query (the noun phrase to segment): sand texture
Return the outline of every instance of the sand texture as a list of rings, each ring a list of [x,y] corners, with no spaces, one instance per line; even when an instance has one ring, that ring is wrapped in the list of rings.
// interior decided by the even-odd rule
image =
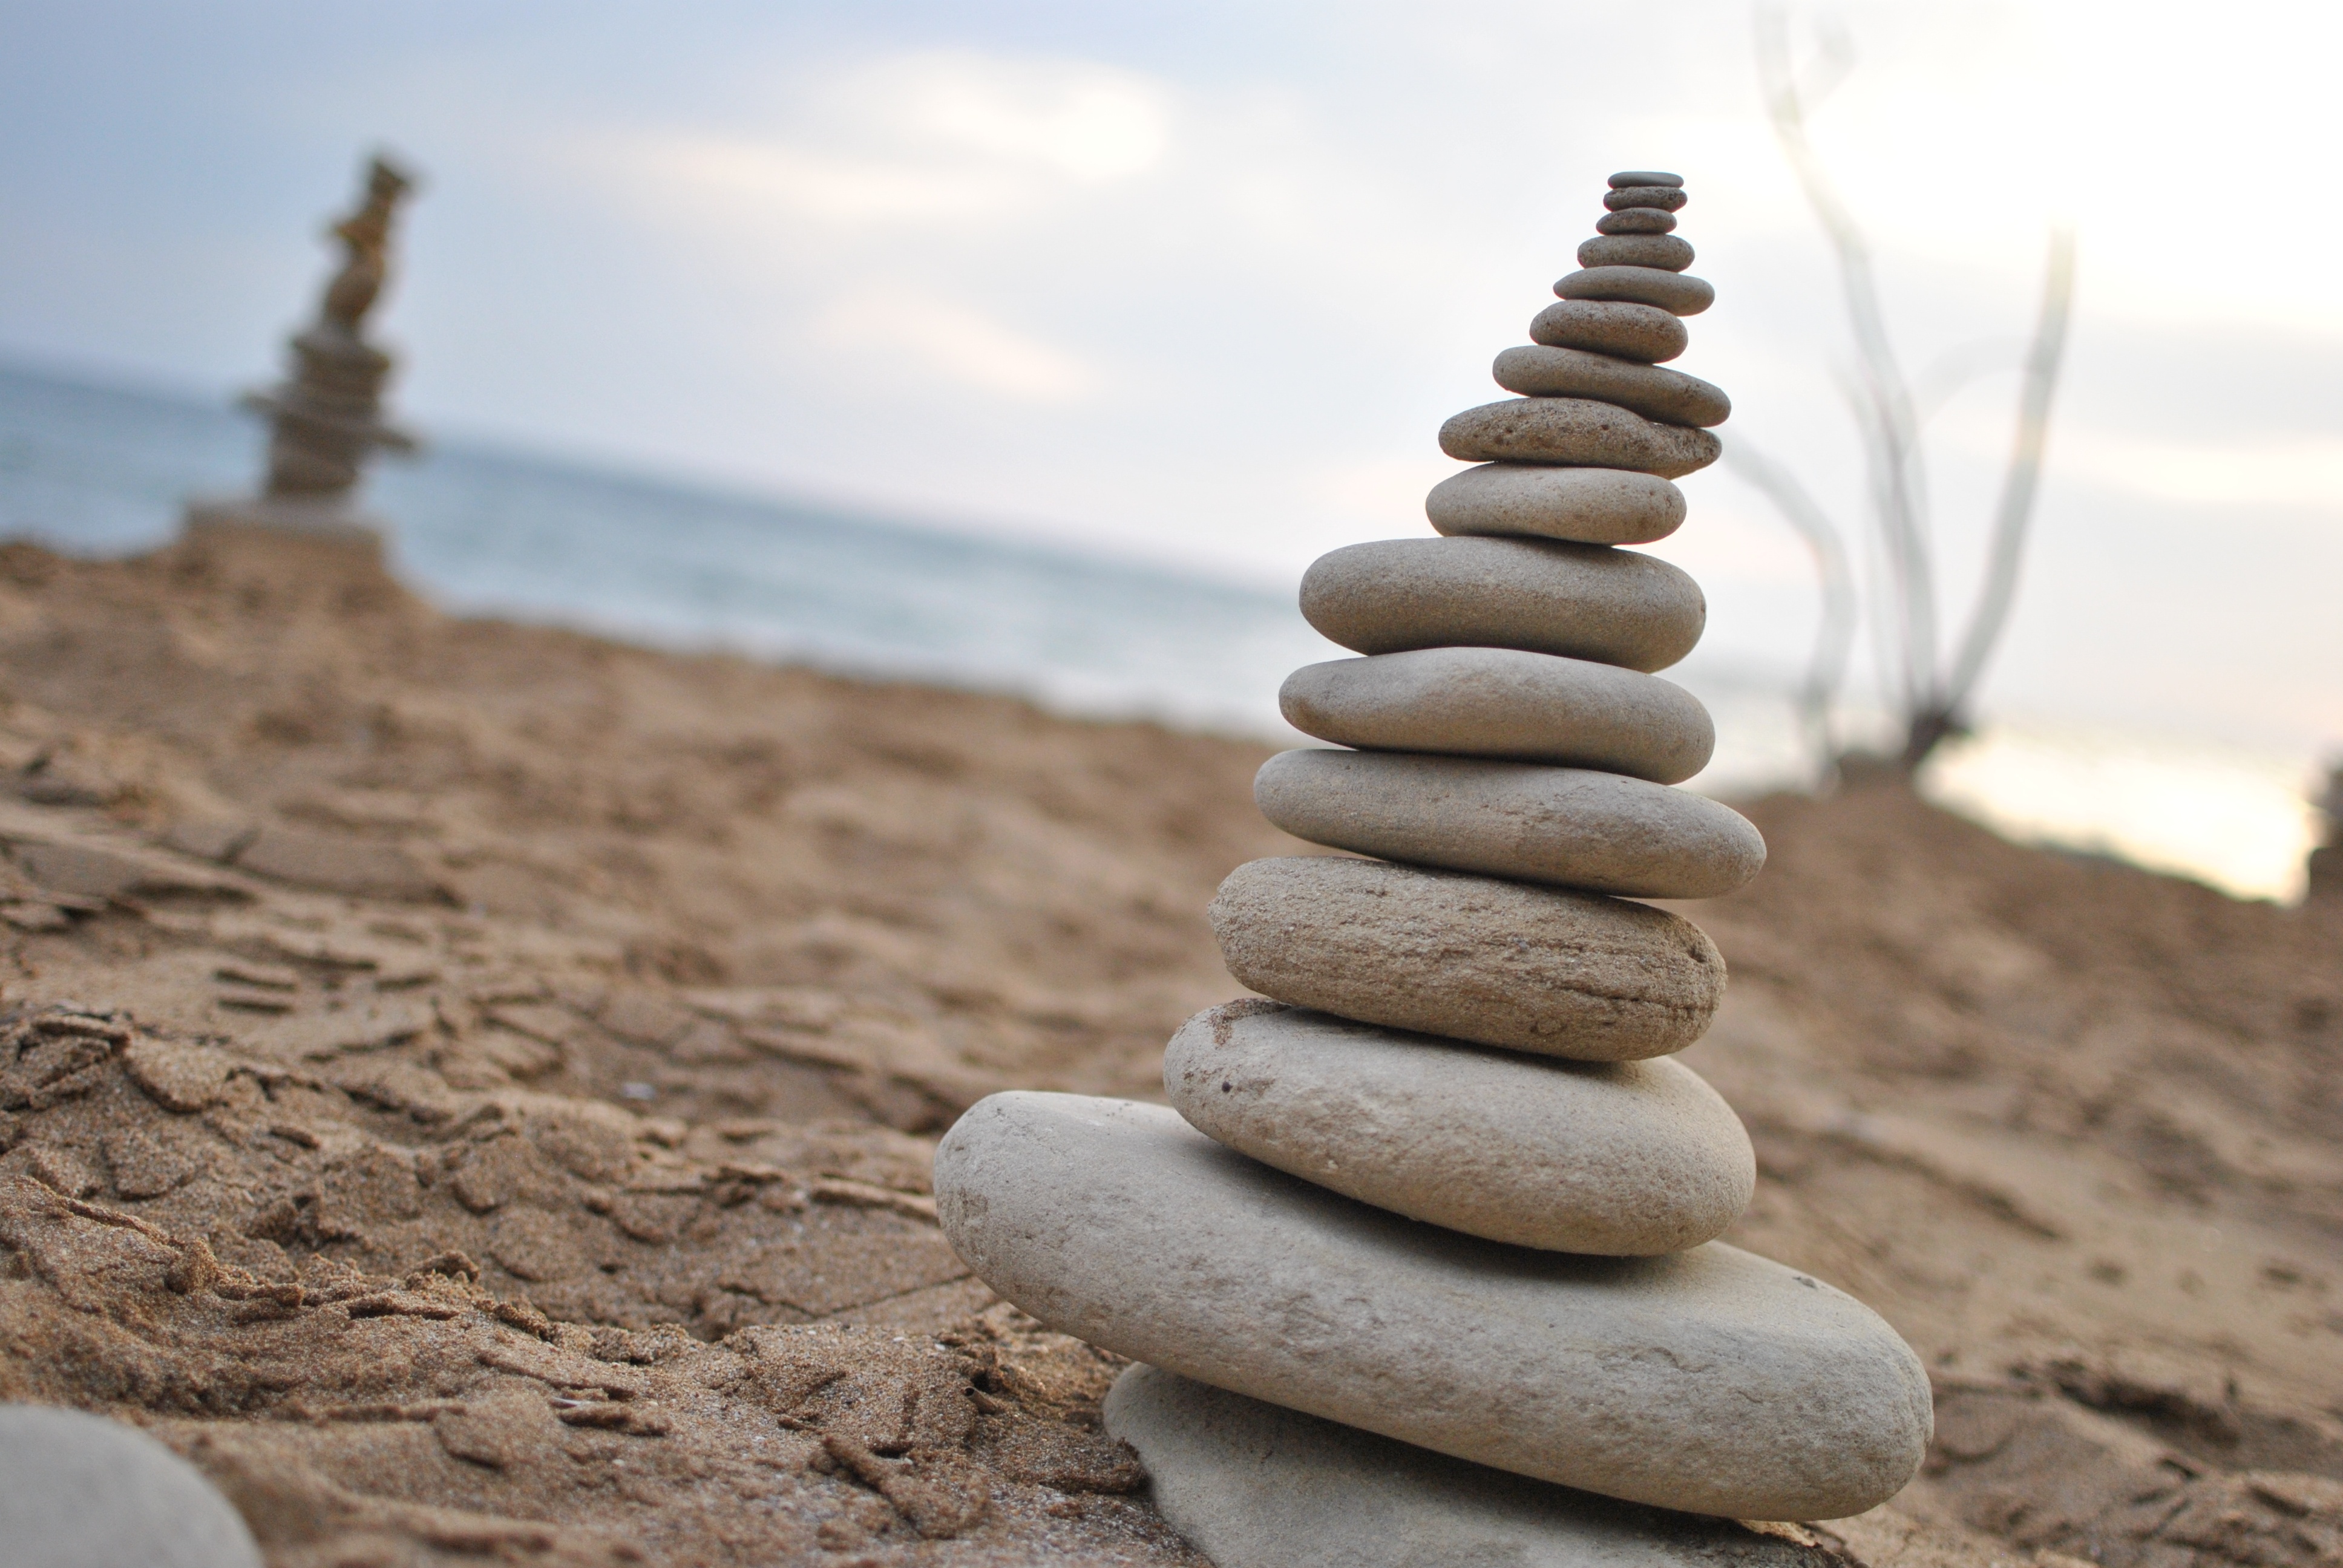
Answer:
[[[275,1568],[528,1563],[1201,1563],[1149,1504],[1133,1455],[1098,1429],[1118,1361],[1027,1322],[970,1281],[933,1222],[932,1136],[982,1094],[1021,1086],[1158,1099],[1161,1046],[1189,1015],[1235,996],[1203,914],[1221,879],[1244,860],[1305,851],[1255,815],[1248,787],[1268,748],[1049,717],[1016,701],[644,652],[561,632],[445,619],[327,548],[258,556],[221,537],[201,549],[106,564],[0,548],[0,1393],[132,1418],[224,1485]],[[1685,1059],[1741,1112],[1760,1160],[1754,1205],[1725,1239],[1855,1293],[1913,1342],[1934,1379],[1938,1434],[1919,1483],[1860,1519],[1746,1542],[1872,1567],[2331,1563],[2343,1518],[2343,927],[2117,867],[2022,849],[1882,788],[1748,807],[1772,853],[1748,890],[1692,910],[1734,970],[1725,1008]]]

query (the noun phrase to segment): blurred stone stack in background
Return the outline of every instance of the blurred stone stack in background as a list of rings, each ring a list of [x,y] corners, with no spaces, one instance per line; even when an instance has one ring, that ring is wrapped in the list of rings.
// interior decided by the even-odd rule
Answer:
[[[2307,900],[2327,906],[2343,907],[2343,761],[2330,764],[2324,790],[2317,804],[2322,830],[2320,842],[2308,853],[2307,870]]]
[[[192,503],[186,517],[188,538],[256,528],[378,549],[383,526],[357,507],[357,490],[367,460],[377,447],[411,453],[416,439],[383,419],[380,396],[396,362],[390,353],[366,340],[363,326],[388,279],[390,233],[398,205],[413,186],[411,176],[378,156],[369,163],[364,196],[357,210],[329,229],[345,251],[343,264],[325,290],[317,320],[290,338],[294,376],[277,389],[247,396],[245,405],[270,419],[267,476],[258,497]]]
[[[1755,1161],[1731,1108],[1674,1055],[1704,1033],[1724,993],[1725,961],[1698,927],[1639,900],[1716,897],[1756,875],[1765,844],[1738,813],[1674,786],[1705,766],[1714,728],[1694,697],[1652,674],[1691,650],[1705,618],[1699,588],[1676,568],[1620,548],[1665,538],[1686,515],[1674,478],[1715,461],[1728,400],[1706,382],[1664,368],[1714,296],[1674,229],[1683,181],[1640,171],[1613,176],[1598,236],[1494,376],[1519,397],[1458,414],[1440,432],[1446,453],[1478,465],[1435,487],[1426,508],[1440,538],[1361,544],[1322,558],[1303,580],[1302,609],[1322,633],[1364,656],[1298,670],[1282,695],[1291,722],[1344,749],[1287,751],[1261,769],[1255,799],[1280,828],[1346,853],[1253,860],[1223,881],[1210,914],[1231,972],[1261,995],[1199,1014],[1170,1042],[1163,1074],[1172,1109],[1064,1094],[997,1094],[969,1111],[939,1150],[935,1184],[946,1233],[981,1278],[1044,1323],[1136,1360],[1106,1404],[1107,1427],[1138,1449],[1166,1516],[1223,1568],[1313,1563],[1713,1562],[1756,1540],[1719,1521],[1838,1519],[1885,1502],[1917,1471],[1931,1427],[1928,1381],[1913,1352],[1868,1308],[1803,1274],[1715,1241],[1751,1199]]]

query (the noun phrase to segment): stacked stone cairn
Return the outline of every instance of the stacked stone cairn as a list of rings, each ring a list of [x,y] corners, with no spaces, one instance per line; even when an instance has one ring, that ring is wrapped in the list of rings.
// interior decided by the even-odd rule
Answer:
[[[245,407],[267,417],[270,425],[266,477],[259,496],[191,504],[186,521],[188,533],[255,528],[378,546],[381,525],[356,510],[357,491],[367,460],[377,447],[411,453],[416,439],[381,417],[381,393],[396,364],[391,354],[366,339],[365,322],[388,280],[391,235],[397,207],[413,186],[411,176],[379,156],[368,164],[364,192],[356,209],[327,231],[343,246],[343,262],[322,293],[317,318],[289,339],[293,373],[287,383],[245,397]]]
[[[1664,367],[1714,295],[1674,227],[1686,194],[1672,174],[1614,175],[1598,232],[1494,377],[1518,397],[1457,414],[1440,432],[1447,454],[1474,463],[1430,492],[1434,538],[1357,544],[1320,558],[1302,581],[1302,612],[1327,637],[1363,656],[1303,668],[1282,689],[1288,719],[1342,749],[1288,750],[1261,769],[1255,799],[1273,824],[1343,853],[1254,860],[1225,879],[1210,916],[1232,973],[1259,994],[1191,1019],[1165,1053],[1166,1107],[1054,1093],[997,1094],[970,1110],[940,1147],[935,1182],[946,1232],[980,1277],[1042,1322],[1135,1361],[1107,1402],[1108,1427],[1139,1450],[1166,1516],[1222,1564],[1714,1561],[1732,1521],[1843,1518],[1883,1503],[1917,1471],[1931,1429],[1928,1382],[1913,1352],[1868,1308],[1808,1276],[1717,1241],[1753,1196],[1755,1156],[1734,1111],[1675,1055],[1704,1033],[1724,993],[1725,961],[1697,926],[1643,900],[1716,897],[1759,871],[1764,842],[1736,812],[1674,786],[1706,764],[1714,729],[1697,699],[1652,673],[1684,657],[1704,628],[1704,599],[1685,573],[1624,547],[1664,538],[1686,515],[1675,478],[1715,460],[1728,399],[1710,384]]]

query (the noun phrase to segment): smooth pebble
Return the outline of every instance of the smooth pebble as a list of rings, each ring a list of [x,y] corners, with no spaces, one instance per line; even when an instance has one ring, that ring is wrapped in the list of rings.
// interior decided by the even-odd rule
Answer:
[[[1721,1235],[1744,1211],[1754,1191],[1756,1163],[1748,1136],[1726,1101],[1691,1070],[1674,1060],[1602,1064],[1565,1062],[1365,1025],[1310,1010],[1248,1000],[1213,1008],[1191,1018],[1168,1044],[1161,1075],[1169,1102],[1191,1124],[1220,1143],[1321,1186],[1421,1221],[1513,1245],[1604,1256],[1654,1256],[1682,1251]]]
[[[75,1410],[28,1404],[0,1405],[0,1558],[15,1568],[260,1568],[261,1556],[242,1516],[200,1472],[158,1441],[124,1423]]]
[[[1671,233],[1617,236],[1600,236],[1581,242],[1575,256],[1583,269],[1621,265],[1649,267],[1681,273],[1696,259],[1693,246]]]
[[[1688,330],[1678,317],[1656,307],[1627,301],[1567,300],[1544,308],[1530,323],[1529,337],[1537,344],[1586,350],[1648,364],[1670,360],[1681,355],[1688,345]]]
[[[1656,476],[1628,470],[1490,462],[1449,477],[1427,493],[1425,511],[1435,530],[1443,534],[1532,537],[1591,545],[1622,545],[1651,542],[1672,535],[1687,515],[1682,490]]]
[[[1481,406],[1453,416],[1439,430],[1440,447],[1449,457],[1466,461],[1501,461],[1623,468],[1674,478],[1713,464],[1722,451],[1717,438],[1704,430],[1654,421],[1609,403],[1574,397],[1520,397]]]
[[[1695,646],[1704,624],[1704,600],[1695,582],[1678,568],[1641,553],[1548,539],[1468,538],[1373,541],[1332,550],[1314,562],[1302,578],[1299,604],[1305,619],[1330,640],[1361,653],[1380,654],[1455,645],[1516,648],[1586,659],[1648,672],[1674,664]],[[1535,474],[1601,474],[1603,470],[1539,470]]]
[[[1723,1519],[1648,1508],[1475,1464],[1221,1389],[1141,1362],[1122,1371],[1102,1405],[1107,1434],[1131,1444],[1150,1476],[1150,1499],[1172,1527],[1222,1568],[1428,1568],[1435,1563],[1501,1568],[1843,1568],[1844,1562],[1820,1546],[1798,1547]]]
[[[1534,345],[1514,347],[1500,352],[1493,366],[1493,377],[1503,388],[1525,396],[1584,397],[1611,403],[1663,423],[1707,427],[1725,422],[1732,408],[1726,395],[1708,382],[1679,372],[1576,349]]]
[[[1671,233],[1678,226],[1678,219],[1672,214],[1658,208],[1630,207],[1604,213],[1594,225],[1598,233],[1605,236],[1661,235]]]
[[[1261,859],[1240,866],[1223,880],[1207,912],[1225,962],[1240,983],[1272,999],[1363,1021],[1581,1060],[1631,1060],[1671,1054],[1693,1043],[1708,1027],[1726,985],[1725,961],[1706,935],[1687,920],[1653,907],[1595,894],[1339,856]]]
[[[1699,315],[1715,303],[1715,290],[1706,281],[1688,275],[1644,266],[1608,266],[1584,268],[1568,275],[1555,283],[1553,289],[1559,298],[1639,303],[1655,307],[1680,317]]]
[[[1608,187],[1614,190],[1654,186],[1681,188],[1685,184],[1682,176],[1668,172],[1634,170],[1614,173],[1606,181]]]
[[[1246,1395],[1464,1459],[1635,1502],[1729,1518],[1804,1520],[1847,1517],[1885,1501],[1918,1471],[1930,1431],[1929,1381],[1916,1355],[1875,1313],[1820,1281],[1716,1241],[1662,1258],[1605,1259],[1507,1246],[1416,1223],[1284,1174],[1203,1137],[1165,1106],[1022,1091],[991,1096],[970,1109],[940,1141],[933,1168],[940,1221],[954,1251],[993,1290],[1055,1332]]]
[[[1612,188],[1604,194],[1604,204],[1608,211],[1634,207],[1652,207],[1673,212],[1681,210],[1689,198],[1680,186],[1640,185]]]
[[[1280,692],[1281,712],[1294,729],[1342,747],[1545,763],[1617,773],[1665,785],[1680,782],[1705,768],[1715,747],[1715,728],[1705,709],[1691,693],[1662,678],[1594,661],[1517,649],[1473,647],[1436,647],[1306,665],[1288,677]]]
[[[1309,841],[1396,861],[1635,898],[1702,900],[1729,893],[1755,878],[1764,866],[1766,847],[1755,828],[1731,808],[1685,790],[1595,770],[1418,754],[1302,749],[1273,756],[1256,774],[1254,799],[1272,824]]]

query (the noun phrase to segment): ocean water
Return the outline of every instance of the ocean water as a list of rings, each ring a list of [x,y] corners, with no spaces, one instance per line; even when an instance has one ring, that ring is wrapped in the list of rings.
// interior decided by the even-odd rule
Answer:
[[[578,627],[660,647],[734,649],[754,657],[1023,695],[1070,715],[1150,718],[1182,727],[1299,742],[1277,713],[1276,688],[1296,665],[1344,655],[1302,622],[1292,594],[1131,561],[970,535],[840,509],[456,443],[436,443],[422,459],[378,464],[368,507],[393,524],[392,555],[404,578],[449,610]],[[2310,759],[2061,725],[2003,725],[1946,749],[1922,783],[1934,797],[2016,838],[2126,858],[2248,897],[2292,899],[2318,823],[2307,802]],[[0,366],[0,534],[93,557],[144,551],[171,538],[187,497],[247,493],[259,467],[258,423],[218,404]],[[1670,676],[1696,691],[1718,721],[1717,758],[1691,786],[1719,796],[1802,785],[1813,776],[1785,685],[1696,657]]]

